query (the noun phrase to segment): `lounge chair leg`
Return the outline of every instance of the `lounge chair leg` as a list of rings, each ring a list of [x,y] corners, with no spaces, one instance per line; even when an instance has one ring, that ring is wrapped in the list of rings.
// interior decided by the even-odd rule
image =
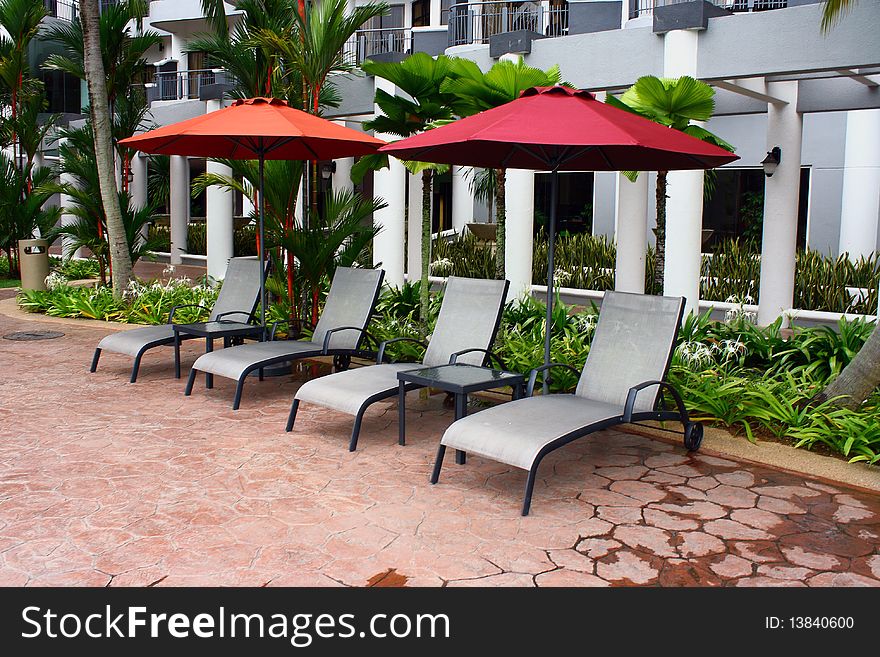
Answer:
[[[437,456],[435,462],[434,468],[431,476],[430,483],[435,484],[438,482],[440,473],[442,466],[446,450],[446,446],[440,443],[438,450]]]
[[[405,382],[401,381],[399,384],[398,399],[398,411],[399,433],[398,442],[400,446],[405,446],[405,407],[406,397]]]
[[[264,381],[264,368],[259,368],[258,373],[258,380],[260,381]]]
[[[356,416],[351,436],[349,447],[349,452],[354,452],[357,446],[359,434],[365,409],[361,408]]]
[[[143,352],[141,352],[135,357],[131,373],[130,380],[132,384],[136,382]]]
[[[298,409],[299,403],[298,399],[294,398],[292,402],[291,408],[289,414],[286,426],[286,432],[291,432],[293,428],[295,421]]]
[[[197,373],[197,371],[193,368],[190,372],[188,378],[185,388],[184,393],[186,397],[191,395]]]
[[[233,403],[232,410],[238,410],[240,406],[244,383],[247,376],[247,372],[241,376],[237,382],[236,387]]]
[[[529,513],[538,465],[536,462],[529,471],[525,491],[525,495],[522,510],[522,516],[527,516]]]
[[[91,364],[90,368],[90,372],[94,373],[96,371],[99,359],[102,351],[100,348],[96,348]]]

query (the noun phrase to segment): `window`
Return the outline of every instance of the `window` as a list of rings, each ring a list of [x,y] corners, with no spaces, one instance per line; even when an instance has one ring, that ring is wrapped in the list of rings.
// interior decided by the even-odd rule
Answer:
[[[78,114],[82,112],[83,103],[81,97],[82,84],[79,79],[67,73],[55,70],[41,70],[38,77],[44,82],[48,104],[47,111],[51,113],[67,113]]]
[[[414,0],[412,3],[412,27],[425,27],[430,25],[430,14],[431,0]]]
[[[559,174],[559,190],[557,210],[557,232],[582,233],[591,233],[593,218],[593,174],[585,172],[566,172]],[[535,202],[534,221],[536,230],[547,228],[550,210],[550,191],[551,173],[535,173]]]
[[[358,62],[373,55],[385,53],[402,53],[407,51],[406,34],[404,28],[404,5],[399,4],[390,6],[386,14],[374,18],[364,24],[357,34],[358,46]]]

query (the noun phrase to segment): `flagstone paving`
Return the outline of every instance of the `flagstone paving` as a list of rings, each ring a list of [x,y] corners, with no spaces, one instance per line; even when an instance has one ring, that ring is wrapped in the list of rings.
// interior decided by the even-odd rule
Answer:
[[[725,458],[687,454],[682,447],[619,431],[606,431],[550,455],[541,470],[530,517],[518,515],[526,473],[474,457],[461,467],[448,460],[438,486],[427,484],[438,440],[453,417],[438,395],[423,402],[412,396],[407,447],[396,445],[396,404],[379,405],[367,417],[356,454],[346,450],[352,419],[304,404],[294,433],[284,433],[284,421],[297,381],[288,376],[247,384],[241,411],[230,411],[231,383],[219,378],[213,391],[197,387],[190,399],[182,395],[183,382],[171,378],[170,354],[160,350],[145,358],[138,384],[128,384],[130,360],[106,353],[96,374],[86,372],[92,351],[105,329],[63,326],[64,338],[35,342],[0,341],[0,585],[178,586],[187,585],[674,586],[879,586],[880,578],[880,497]],[[0,333],[58,327],[0,316]],[[189,363],[198,354],[198,346],[189,342],[183,351]]]

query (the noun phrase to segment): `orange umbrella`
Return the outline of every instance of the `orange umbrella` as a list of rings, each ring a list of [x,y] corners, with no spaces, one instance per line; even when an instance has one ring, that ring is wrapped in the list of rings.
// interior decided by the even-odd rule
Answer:
[[[386,143],[367,134],[347,128],[291,107],[284,100],[260,97],[237,100],[228,107],[122,140],[121,145],[150,154],[181,155],[244,160],[259,159],[259,253],[261,268],[264,264],[264,163],[265,159],[282,160],[318,160],[365,155],[374,152]],[[261,323],[265,328],[265,287],[261,280]]]

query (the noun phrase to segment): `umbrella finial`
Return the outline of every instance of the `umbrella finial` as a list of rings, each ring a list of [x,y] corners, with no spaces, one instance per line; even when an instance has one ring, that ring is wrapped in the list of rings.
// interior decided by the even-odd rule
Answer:
[[[258,105],[265,104],[279,106],[287,106],[288,104],[284,99],[265,97],[252,97],[254,98],[238,99],[233,102],[233,106],[250,105]]]
[[[559,85],[553,86],[537,86],[524,90],[520,93],[520,97],[527,97],[539,95],[559,95],[580,97],[589,100],[594,100],[595,98],[593,94],[585,90],[581,90]]]

